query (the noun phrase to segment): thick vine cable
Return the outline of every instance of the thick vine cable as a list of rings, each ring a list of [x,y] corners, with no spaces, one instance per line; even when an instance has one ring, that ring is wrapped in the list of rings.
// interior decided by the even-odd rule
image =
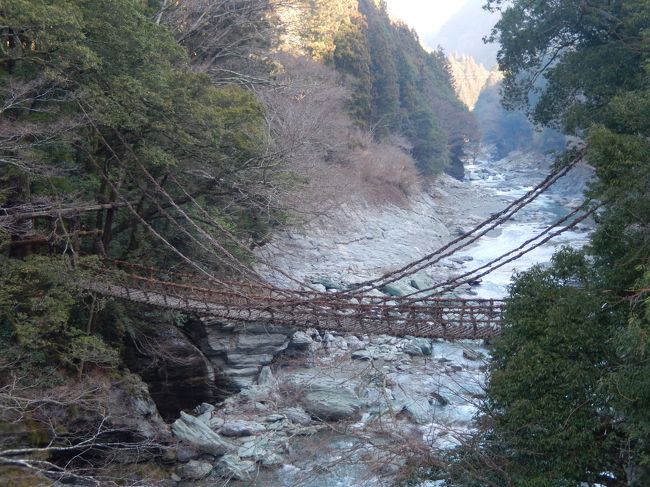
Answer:
[[[431,253],[396,270],[387,273],[377,278],[362,282],[356,285],[355,289],[340,291],[339,295],[353,295],[366,293],[374,289],[378,289],[384,286],[414,274],[469,246],[483,236],[504,223],[538,197],[558,180],[566,174],[582,160],[583,153],[581,151],[569,164],[548,176],[540,183],[521,197],[511,203],[507,207],[488,218],[467,232]],[[451,248],[458,244],[457,248]]]
[[[554,238],[567,231],[572,229],[577,225],[593,214],[603,204],[599,204],[587,209],[586,205],[582,205],[547,227],[541,232],[524,242],[517,247],[503,254],[481,266],[473,269],[465,273],[429,287],[403,296],[403,298],[409,298],[413,302],[421,301],[427,297],[415,298],[418,294],[431,293],[427,296],[437,296],[456,289],[462,285],[469,283],[486,275],[508,263],[518,259]],[[561,226],[582,211],[586,212],[567,225]],[[516,254],[514,258],[510,258],[499,264],[499,261]],[[562,226],[560,230],[551,233],[552,229]],[[431,292],[444,286],[444,289],[436,292]],[[538,242],[535,242],[546,235],[550,235]],[[478,273],[488,268],[487,272]],[[535,244],[529,248],[526,248],[532,243]]]

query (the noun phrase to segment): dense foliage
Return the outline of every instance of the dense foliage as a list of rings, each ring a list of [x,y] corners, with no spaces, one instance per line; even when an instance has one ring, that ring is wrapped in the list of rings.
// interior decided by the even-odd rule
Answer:
[[[451,163],[458,164],[466,141],[476,137],[476,125],[469,112],[456,97],[446,57],[442,51],[426,52],[420,44],[416,34],[404,24],[391,22],[383,3],[370,0],[341,0],[336,2],[324,1],[311,1],[307,10],[310,28],[303,34],[306,47],[317,58],[334,65],[338,71],[347,75],[353,91],[349,108],[359,124],[372,130],[376,137],[381,139],[396,135],[405,136],[421,171],[425,175],[436,174]]]
[[[535,268],[519,276],[512,287],[503,337],[496,343],[482,428],[477,440],[478,451],[461,458],[461,476],[469,485],[574,486],[589,484],[643,486],[650,482],[650,419],[648,415],[648,364],[650,324],[647,268],[650,261],[650,165],[650,132],[648,102],[650,98],[650,5],[645,0],[543,2],[520,0],[514,2],[488,1],[489,7],[503,7],[502,18],[492,35],[502,43],[498,61],[505,74],[503,96],[510,107],[521,107],[533,100],[532,115],[537,122],[558,126],[586,139],[588,161],[595,167],[598,178],[588,195],[604,203],[586,256],[565,251],[557,255],[549,269]],[[546,83],[535,83],[543,75]]]
[[[42,442],[6,434],[42,424],[48,449],[90,439],[83,432],[103,429],[101,387],[88,387],[87,381],[118,383],[127,376],[120,353],[143,309],[132,309],[75,287],[75,282],[90,278],[79,264],[92,264],[89,254],[167,266],[195,261],[217,273],[235,273],[222,256],[232,252],[244,261],[251,255],[239,242],[251,243],[263,238],[282,215],[273,195],[286,183],[280,158],[268,150],[263,106],[241,80],[248,73],[259,74],[265,64],[236,61],[263,47],[259,38],[243,35],[261,23],[265,10],[248,12],[257,2],[224,3],[214,14],[231,26],[230,35],[201,42],[214,26],[196,21],[201,2],[178,2],[161,12],[157,3],[135,0],[7,0],[0,3],[0,262],[0,451],[16,440],[37,447]],[[65,426],[67,437],[57,425],[64,422],[71,403],[85,420]],[[74,404],[75,380],[83,390],[84,404]],[[207,74],[198,72],[208,56],[214,57]],[[180,31],[184,19],[194,19],[190,30]],[[38,458],[55,461],[45,449]],[[101,380],[102,374],[111,374],[110,382]],[[222,53],[229,45],[231,57]],[[3,467],[15,461],[3,459]]]
[[[482,143],[495,147],[497,157],[505,157],[513,150],[528,151],[535,151],[541,153],[559,153],[565,149],[566,139],[558,130],[548,127],[536,128],[528,118],[523,110],[507,110],[502,106],[499,92],[502,84],[498,82],[491,85],[486,85],[481,92],[473,111],[480,129]]]
[[[7,211],[0,227],[2,247],[10,258],[45,252],[69,253],[76,258],[88,253],[134,259],[152,264],[192,259],[201,253],[203,262],[217,270],[232,272],[198,237],[200,229],[188,232],[182,214],[201,215],[204,228],[219,236],[232,231],[243,240],[261,238],[276,217],[266,190],[276,184],[264,141],[262,107],[250,92],[232,85],[217,88],[209,77],[189,70],[189,58],[170,30],[154,21],[145,1],[123,0],[108,3],[96,1],[38,1],[8,0],[0,8],[1,39],[0,88],[3,103],[0,130],[0,203]],[[112,356],[100,341],[93,342],[94,329],[86,326],[89,317],[71,311],[77,298],[55,282],[63,273],[53,274],[47,258],[19,264],[3,260],[3,286],[2,327],[9,326],[16,341],[35,354],[49,347],[47,359],[75,365],[80,362],[66,357],[85,353]],[[43,318],[28,296],[39,295]],[[38,217],[20,217],[36,212]]]

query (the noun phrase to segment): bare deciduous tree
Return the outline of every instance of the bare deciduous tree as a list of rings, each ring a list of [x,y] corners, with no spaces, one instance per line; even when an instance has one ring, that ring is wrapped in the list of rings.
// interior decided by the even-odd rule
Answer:
[[[187,49],[194,69],[209,73],[217,84],[237,83],[249,86],[268,82],[268,67],[266,62],[270,51],[274,48],[279,36],[278,24],[272,20],[278,7],[290,2],[286,0],[177,0],[163,2],[160,10],[156,17],[157,21],[166,23],[174,32],[179,43]]]
[[[0,424],[5,432],[0,441],[0,470],[4,479],[24,479],[27,475],[46,482],[72,482],[78,485],[135,485],[139,482],[122,473],[118,478],[111,471],[111,465],[118,463],[131,463],[152,458],[160,453],[164,447],[156,436],[138,428],[136,418],[130,418],[127,412],[116,407],[116,401],[109,399],[110,388],[101,382],[93,384],[91,379],[58,386],[40,384],[29,374],[19,375],[20,368],[17,364],[4,362],[0,366]]]

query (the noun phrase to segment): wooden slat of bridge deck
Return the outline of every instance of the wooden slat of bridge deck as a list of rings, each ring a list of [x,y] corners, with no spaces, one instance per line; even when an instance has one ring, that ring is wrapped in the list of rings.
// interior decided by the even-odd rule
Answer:
[[[192,296],[191,290],[172,283],[157,286],[153,289],[147,289],[140,280],[138,288],[127,284],[94,281],[84,284],[85,288],[102,294],[155,306],[186,311],[234,322],[290,326],[296,328],[317,328],[348,333],[371,334],[386,334],[396,336],[413,336],[453,340],[462,339],[489,339],[499,334],[502,305],[500,301],[462,300],[437,300],[429,305],[420,307],[393,305],[374,306],[358,305],[347,302],[337,308],[328,308],[327,302],[302,304],[289,300],[289,304],[274,301],[268,306],[257,303],[235,302],[221,298],[217,291],[214,296]],[[472,306],[467,304],[473,302],[492,303]]]

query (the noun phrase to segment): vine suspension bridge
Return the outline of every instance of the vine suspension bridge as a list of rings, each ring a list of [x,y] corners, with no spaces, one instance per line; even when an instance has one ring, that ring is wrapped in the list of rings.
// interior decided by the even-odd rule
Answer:
[[[505,303],[501,300],[452,298],[447,295],[459,286],[472,282],[517,259],[559,235],[571,229],[594,213],[599,206],[585,203],[558,220],[519,246],[485,264],[459,275],[404,296],[394,297],[371,292],[392,283],[409,277],[466,248],[491,231],[508,221],[574,167],[583,158],[581,153],[568,164],[551,174],[523,196],[461,236],[433,252],[403,267],[350,289],[323,293],[297,282],[295,289],[278,287],[270,284],[253,271],[247,269],[208,233],[198,227],[161,187],[158,192],[169,200],[180,216],[168,216],[188,237],[200,242],[177,221],[182,217],[198,231],[202,246],[220,257],[222,261],[247,277],[240,282],[224,281],[181,253],[144,221],[124,198],[115,204],[130,209],[144,226],[187,263],[194,270],[185,273],[151,268],[121,261],[105,260],[98,266],[88,267],[80,285],[91,292],[163,308],[185,311],[238,323],[245,327],[247,323],[319,329],[361,334],[382,334],[455,340],[460,339],[489,339],[500,334]],[[20,213],[7,213],[0,217],[0,226],[20,222]],[[58,217],[67,217],[75,212],[58,209]],[[236,244],[243,245],[226,232]]]

